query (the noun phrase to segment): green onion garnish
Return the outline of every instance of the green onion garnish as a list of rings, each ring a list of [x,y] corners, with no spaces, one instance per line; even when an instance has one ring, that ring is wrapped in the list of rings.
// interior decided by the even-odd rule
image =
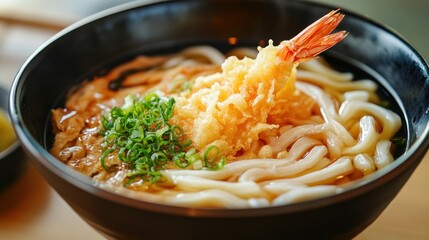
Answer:
[[[396,145],[399,146],[404,146],[407,142],[407,138],[405,137],[395,137],[391,139],[391,142]]]
[[[168,120],[172,117],[174,110],[175,102],[174,98],[161,96],[154,93],[150,93],[138,99],[134,96],[129,96],[125,98],[125,104],[121,107],[115,107],[102,117],[102,125],[103,129],[99,132],[105,139],[103,146],[105,149],[100,159],[101,165],[106,171],[112,171],[111,167],[106,165],[105,160],[111,153],[117,154],[120,160],[128,165],[132,171],[128,176],[128,180],[125,184],[126,187],[134,181],[139,179],[146,182],[155,183],[161,180],[162,175],[159,171],[164,169],[168,163],[173,162],[180,168],[186,168],[193,164],[193,166],[202,166],[207,169],[216,170],[222,168],[226,161],[224,157],[218,162],[219,149],[214,146],[209,147],[204,154],[204,164],[194,164],[201,160],[200,155],[191,147],[192,141],[184,139],[184,133],[180,126],[170,124]]]
[[[383,107],[384,108],[389,108],[390,104],[390,102],[386,100],[382,100],[381,102],[380,100],[379,106]]]
[[[223,167],[226,163],[226,161],[225,157],[221,157],[221,159],[218,163],[217,160],[219,156],[219,148],[216,146],[211,146],[209,147],[208,147],[204,154],[204,158],[203,156],[204,162],[204,167],[205,167],[212,170],[217,170],[223,168]]]

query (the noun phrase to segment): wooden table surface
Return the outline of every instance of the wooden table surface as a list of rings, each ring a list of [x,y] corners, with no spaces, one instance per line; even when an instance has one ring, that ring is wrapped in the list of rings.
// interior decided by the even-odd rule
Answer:
[[[30,163],[19,179],[5,191],[0,192],[0,240],[55,239],[69,240],[76,239],[105,239],[83,221],[59,196],[46,182]],[[365,239],[429,239],[429,152],[404,187],[376,221],[355,238],[360,240]],[[323,2],[345,8],[367,16],[391,27],[403,35],[427,60],[429,56],[429,33],[426,26],[429,21],[429,1],[423,0],[412,0],[408,1],[394,0],[380,0],[376,1],[370,0],[349,1],[343,0],[322,0],[316,2]],[[6,48],[12,56],[4,56],[0,44],[0,67],[0,71],[6,78],[0,79],[0,83],[5,86],[9,86],[17,64],[21,63],[21,59],[16,58],[16,52]],[[33,40],[31,49],[35,49],[37,43],[34,38],[38,38],[41,43],[45,36],[39,36],[40,33],[32,33]],[[10,47],[12,42],[16,44],[16,40],[0,42]],[[18,43],[25,41],[21,37]],[[25,48],[17,49],[22,52]],[[0,33],[2,28],[0,23]],[[15,64],[10,62],[15,60]]]

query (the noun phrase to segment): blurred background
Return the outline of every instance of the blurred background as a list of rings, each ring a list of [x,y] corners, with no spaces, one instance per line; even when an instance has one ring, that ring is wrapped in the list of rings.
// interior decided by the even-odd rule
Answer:
[[[0,85],[9,88],[18,69],[35,50],[60,30],[81,19],[95,13],[119,4],[130,2],[130,0],[0,0]],[[104,239],[76,215],[60,197],[53,191],[33,168],[29,166],[23,176],[6,191],[0,193],[0,239],[16,240],[21,239]],[[429,157],[427,153],[425,159],[397,197],[379,218],[355,239],[429,239],[429,195],[427,191],[429,180],[425,175],[429,170]],[[374,20],[392,29],[402,36],[427,60],[429,59],[429,33],[427,26],[429,22],[429,1],[425,0],[318,0],[312,2],[319,2],[349,10]]]

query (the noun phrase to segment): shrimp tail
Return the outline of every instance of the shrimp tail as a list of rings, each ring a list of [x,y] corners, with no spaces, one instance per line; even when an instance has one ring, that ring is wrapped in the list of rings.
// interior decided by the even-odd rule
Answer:
[[[280,58],[286,61],[295,62],[314,57],[333,46],[345,38],[349,34],[345,31],[342,31],[331,34],[333,30],[337,27],[344,17],[344,14],[339,13],[339,9],[330,12],[310,25],[289,41],[285,41],[281,49],[278,54]]]

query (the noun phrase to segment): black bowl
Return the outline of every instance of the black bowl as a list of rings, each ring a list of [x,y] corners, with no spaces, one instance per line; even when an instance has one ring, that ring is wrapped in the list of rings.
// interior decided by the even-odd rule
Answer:
[[[0,151],[0,192],[8,188],[8,186],[18,179],[21,175],[26,162],[23,150],[22,149],[18,140],[16,140],[8,147],[2,151]],[[0,86],[0,109],[3,110],[8,115],[9,97],[9,92],[4,88]]]
[[[58,34],[32,55],[20,70],[12,86],[10,110],[18,136],[33,162],[50,184],[81,217],[105,236],[118,239],[157,238],[199,239],[203,238],[230,239],[260,239],[276,236],[295,238],[352,238],[375,220],[397,194],[418,165],[428,148],[429,142],[428,110],[429,102],[427,95],[429,88],[428,66],[422,58],[406,41],[390,30],[370,20],[347,11],[341,11],[347,15],[338,28],[349,31],[348,37],[326,53],[327,57],[346,66],[351,66],[379,81],[382,86],[396,100],[405,125],[404,131],[408,140],[406,148],[391,165],[349,186],[345,192],[316,200],[283,206],[254,209],[206,209],[171,206],[146,202],[119,195],[96,187],[92,180],[72,170],[53,157],[49,152],[52,135],[49,130],[51,109],[64,103],[65,93],[74,85],[108,65],[139,53],[153,53],[173,50],[187,45],[201,43],[227,46],[228,37],[236,37],[239,44],[256,46],[260,41],[289,39],[312,22],[336,7],[298,1],[266,0],[240,1],[195,1],[171,1],[146,4],[135,2],[118,7],[85,19]]]

